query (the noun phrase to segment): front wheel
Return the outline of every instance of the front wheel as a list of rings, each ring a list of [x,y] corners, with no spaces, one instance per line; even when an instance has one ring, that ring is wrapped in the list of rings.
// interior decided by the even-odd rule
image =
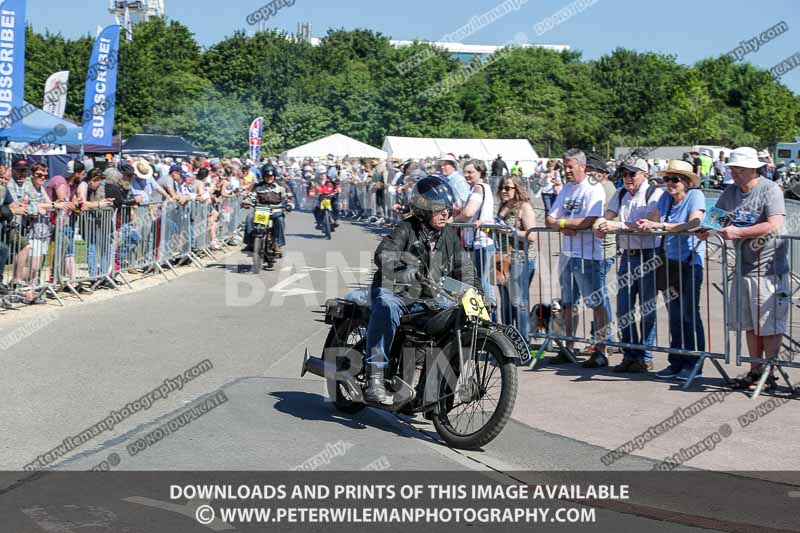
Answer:
[[[263,253],[268,269],[272,269],[275,262],[275,256],[273,250],[274,243],[273,238],[272,230],[269,230],[265,238],[264,252]]]
[[[261,272],[263,264],[264,248],[264,235],[258,235],[254,237],[253,254],[253,268],[252,266],[253,273],[257,274]]]
[[[325,211],[324,214],[323,229],[325,236],[327,240],[331,240],[331,218],[328,211]]]
[[[458,360],[458,347],[454,339],[441,352],[449,362],[449,368],[436,377],[439,383],[438,390],[440,399],[434,410],[433,425],[444,441],[455,448],[478,449],[495,439],[505,426],[512,413],[516,398],[518,385],[516,366],[513,361],[515,351],[509,340],[499,333],[491,333],[488,329],[480,328],[477,333],[476,352],[470,355],[470,334],[462,335],[463,351],[465,359],[462,376]]]

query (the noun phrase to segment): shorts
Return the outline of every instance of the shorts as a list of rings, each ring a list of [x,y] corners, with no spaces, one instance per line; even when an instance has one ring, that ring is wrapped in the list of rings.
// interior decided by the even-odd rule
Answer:
[[[37,257],[46,256],[49,250],[50,240],[48,239],[30,239],[31,251],[31,257]]]
[[[607,287],[602,283],[603,271],[603,261],[570,257],[561,255],[559,263],[560,273],[560,280],[562,291],[561,301],[563,306],[571,306],[576,304],[581,295],[583,296],[583,303],[590,308],[602,307],[607,296]]]
[[[789,281],[789,273],[781,275],[753,276],[744,276],[740,281],[741,291],[736,292],[736,282],[732,283],[728,322],[728,329],[734,331],[755,331],[757,336],[786,335],[789,310],[791,303],[791,289]],[[737,324],[738,309],[741,309],[741,321]],[[755,323],[754,317],[758,317],[758,324]]]

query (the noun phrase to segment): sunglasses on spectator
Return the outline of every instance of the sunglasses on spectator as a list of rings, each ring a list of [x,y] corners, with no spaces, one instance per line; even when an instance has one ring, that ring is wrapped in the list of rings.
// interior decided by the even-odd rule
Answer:
[[[34,177],[40,178],[47,177],[47,175],[46,173],[36,172],[38,173],[33,173],[33,177]]]
[[[662,180],[666,183],[676,183],[680,182],[682,178],[675,176],[664,176]]]
[[[514,190],[517,188],[514,186],[507,186],[500,189],[503,191],[507,191]]]
[[[436,216],[439,215],[449,214],[450,210],[450,209],[446,207],[444,208],[432,211],[432,215]]]

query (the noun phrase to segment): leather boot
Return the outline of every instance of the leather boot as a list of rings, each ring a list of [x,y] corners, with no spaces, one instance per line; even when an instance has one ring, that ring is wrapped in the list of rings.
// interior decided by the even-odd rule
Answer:
[[[370,403],[379,403],[385,405],[393,405],[393,399],[392,395],[388,394],[385,388],[384,381],[384,368],[374,365],[369,365],[369,372],[367,388],[365,392],[365,400]]]

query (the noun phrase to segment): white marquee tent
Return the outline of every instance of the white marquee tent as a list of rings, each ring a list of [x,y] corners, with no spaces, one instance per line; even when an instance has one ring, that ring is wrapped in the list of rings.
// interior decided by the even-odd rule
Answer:
[[[389,155],[384,151],[341,134],[337,133],[286,151],[280,155],[284,158],[324,158],[331,154],[338,158],[350,157],[353,158],[365,158],[386,159]]]
[[[384,141],[383,148],[391,157],[401,159],[435,157],[448,153],[452,153],[457,156],[468,154],[473,158],[489,161],[494,160],[499,153],[510,167],[518,160],[526,173],[532,172],[539,157],[528,140],[524,139],[462,139],[422,138],[387,136]]]

